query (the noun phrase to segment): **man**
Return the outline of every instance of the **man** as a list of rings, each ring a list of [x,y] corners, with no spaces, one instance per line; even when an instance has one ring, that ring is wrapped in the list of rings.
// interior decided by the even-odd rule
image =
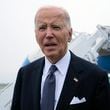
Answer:
[[[45,56],[33,62],[26,66],[22,67],[19,71],[16,82],[14,92],[11,110],[110,110],[109,108],[110,102],[110,86],[108,80],[107,74],[96,66],[96,65],[90,63],[76,56],[70,51],[68,49],[68,44],[71,40],[72,34],[72,30],[71,25],[70,18],[67,12],[63,9],[58,7],[52,6],[44,6],[46,7],[41,7],[37,12],[37,13],[35,17],[35,30],[36,40]],[[48,81],[49,81],[48,76],[49,78],[49,71],[52,64],[56,67],[56,71],[53,72],[51,76],[51,83],[54,79],[53,87]]]

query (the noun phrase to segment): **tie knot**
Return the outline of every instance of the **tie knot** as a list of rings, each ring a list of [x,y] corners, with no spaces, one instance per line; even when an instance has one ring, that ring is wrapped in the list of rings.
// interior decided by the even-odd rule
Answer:
[[[50,69],[49,70],[51,74],[55,72],[57,69],[57,68],[55,65],[51,65]]]

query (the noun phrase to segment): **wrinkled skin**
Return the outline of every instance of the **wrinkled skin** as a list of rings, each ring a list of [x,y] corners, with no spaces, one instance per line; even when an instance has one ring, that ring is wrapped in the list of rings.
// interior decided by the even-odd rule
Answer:
[[[67,22],[65,20],[64,14],[62,10],[56,8],[53,8],[49,9],[41,9],[37,14],[35,20],[35,31],[36,39],[42,51],[51,63],[55,63],[59,60],[64,56],[66,52],[68,47],[68,43],[71,39],[72,34],[72,30],[71,28],[67,26]]]

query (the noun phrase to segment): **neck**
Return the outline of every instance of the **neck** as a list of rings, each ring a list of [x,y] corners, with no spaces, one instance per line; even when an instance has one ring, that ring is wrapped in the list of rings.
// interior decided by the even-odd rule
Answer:
[[[50,63],[55,64],[64,57],[67,51],[64,53],[65,54],[55,57],[57,56],[53,57],[47,57],[47,59],[48,59]]]

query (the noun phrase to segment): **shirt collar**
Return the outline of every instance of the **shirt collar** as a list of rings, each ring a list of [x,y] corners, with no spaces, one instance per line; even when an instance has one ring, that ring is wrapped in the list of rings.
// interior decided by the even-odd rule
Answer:
[[[56,63],[56,65],[58,69],[62,75],[67,73],[68,68],[70,61],[70,53],[71,52],[67,51],[64,57]]]
[[[61,59],[55,64],[58,69],[62,75],[67,73],[68,68],[70,61],[70,51],[68,50],[62,59]],[[46,57],[45,58],[45,65],[44,69],[45,73],[43,74],[48,74],[49,69],[51,65],[52,65]]]

